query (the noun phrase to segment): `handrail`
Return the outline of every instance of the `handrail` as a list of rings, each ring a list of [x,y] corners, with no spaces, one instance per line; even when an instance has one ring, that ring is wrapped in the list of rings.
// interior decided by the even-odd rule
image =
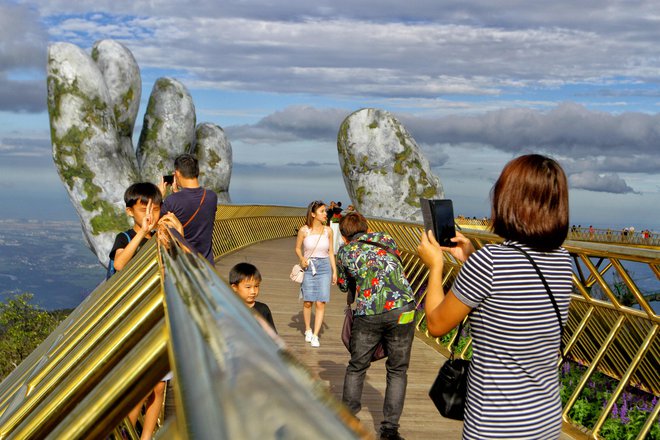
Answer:
[[[52,344],[48,339],[35,350],[44,357],[40,363],[29,363],[30,357],[4,380],[0,388],[4,390],[0,404],[4,409],[0,422],[0,439],[11,438],[43,438],[67,424],[66,418],[87,395],[111,391],[103,381],[114,369],[127,362],[131,351],[141,338],[162,319],[163,311],[155,242],[153,241],[142,249],[126,268],[109,282],[101,283],[55,332],[58,336]],[[105,419],[107,413],[101,411],[80,419],[86,429],[94,430],[96,426],[109,426],[118,424],[121,419]],[[129,408],[148,392],[148,384],[132,384],[136,390],[125,395],[124,408]],[[139,369],[142,365],[134,364],[128,369]]]
[[[594,372],[598,371],[620,381],[588,435],[596,439],[612,407],[627,386],[633,386],[660,397],[660,366],[658,362],[660,355],[660,316],[651,306],[623,264],[637,264],[655,276],[654,293],[660,293],[660,247],[645,248],[567,240],[564,245],[574,259],[574,292],[569,310],[569,318],[564,330],[565,356],[588,368],[564,408],[565,430],[573,427],[569,414]],[[392,235],[404,254],[405,268],[419,302],[423,302],[428,274],[416,254],[422,227],[417,224],[379,219],[368,219],[371,230],[384,231]],[[487,231],[463,229],[464,233],[478,249],[487,244],[501,242],[501,238]],[[447,345],[438,338],[431,338],[426,330],[425,312],[421,308],[418,312],[417,336],[434,340],[439,351],[448,357]],[[461,264],[445,252],[445,270],[443,281],[446,290],[452,285]],[[657,406],[647,420],[640,434],[641,439],[658,418]],[[625,305],[619,295],[614,293],[618,289],[628,293],[624,299],[638,304],[639,309]],[[469,337],[461,355],[466,354],[470,346]]]
[[[185,243],[171,237],[168,252],[151,240],[125,268],[108,282],[102,283],[26,360],[0,384],[0,438],[66,438],[101,437],[114,430],[128,411],[151,389],[171,364],[177,377],[175,391],[181,411],[162,428],[165,438],[189,438],[198,434],[202,438],[211,434],[203,429],[206,423],[220,423],[218,414],[229,411],[219,429],[230,438],[250,438],[256,428],[239,423],[241,408],[271,408],[298,420],[306,438],[352,438],[366,436],[364,429],[313,381],[308,373],[290,354],[268,340],[266,334],[202,258],[184,252]],[[634,386],[659,396],[660,320],[644,295],[660,292],[660,247],[639,247],[569,240],[564,244],[574,258],[574,289],[565,334],[565,355],[587,367],[564,409],[565,429],[571,424],[569,412],[597,370],[620,381],[588,435],[596,439],[613,405],[627,386]],[[294,236],[304,221],[306,209],[276,206],[220,206],[216,220],[213,247],[217,257],[265,240]],[[423,301],[428,273],[415,254],[421,231],[420,224],[368,218],[370,228],[392,234],[401,250],[406,272],[419,301]],[[502,240],[486,230],[463,230],[477,248]],[[447,354],[445,343],[427,336],[422,308],[417,311],[417,335],[430,341],[441,352]],[[461,265],[447,254],[443,283],[449,288]],[[631,263],[649,272],[651,287],[643,288],[629,271]],[[242,397],[236,401],[200,400],[211,391]],[[646,419],[640,439],[657,423],[660,405]],[[284,418],[277,428],[289,433],[299,424]],[[276,405],[262,404],[259,399],[278,399]],[[245,376],[250,369],[261,369],[257,375]],[[264,433],[274,433],[274,424],[264,428]],[[246,392],[246,386],[257,388]],[[469,340],[462,353],[469,349]]]
[[[178,405],[176,420],[170,417],[163,431],[165,438],[225,439],[244,438],[369,438],[370,434],[283,346],[277,335],[272,339],[202,257],[189,252],[189,246],[165,231],[152,238],[121,272],[102,284],[13,372],[0,385],[0,439],[49,438],[105,438],[112,432],[118,433],[125,416],[154,386],[172,366],[175,372],[174,391]],[[300,217],[283,218],[285,223],[273,222],[260,237],[290,231],[282,225],[297,223]],[[122,434],[136,439],[134,430],[129,429]],[[255,411],[259,414],[260,423],[252,423]],[[247,234],[232,235],[251,242]]]
[[[175,244],[170,252],[161,252],[165,273],[164,283],[167,307],[167,320],[170,337],[170,357],[175,373],[175,394],[178,400],[177,424],[183,424],[189,438],[202,439],[250,439],[273,438],[344,439],[366,437],[366,431],[349,429],[346,423],[354,420],[343,406],[339,405],[329,394],[284,347],[284,343],[274,334],[263,320],[257,321],[240,300],[205,261],[194,255],[183,253]]]
[[[634,386],[658,397],[660,393],[659,365],[660,343],[658,327],[660,319],[624,266],[630,264],[641,265],[656,277],[653,292],[660,294],[660,246],[636,246],[633,240],[609,243],[604,240],[592,243],[578,231],[573,231],[564,245],[574,259],[574,291],[564,334],[565,356],[591,368],[587,369],[564,409],[565,430],[576,432],[568,415],[594,372],[598,371],[620,381],[601,413],[598,421],[586,435],[595,439],[613,404],[621,395],[626,386]],[[235,235],[225,243],[227,252],[247,246],[257,241],[294,235],[294,231],[304,222],[304,209],[299,210],[300,216],[287,217],[291,212],[281,211],[282,207],[253,207],[260,217],[242,217],[248,208],[237,208],[217,219],[216,228],[226,239],[228,231],[236,231]],[[374,218],[368,218],[369,228],[391,234],[402,252],[405,270],[419,303],[423,302],[428,272],[417,256],[417,247],[422,228],[419,224]],[[463,231],[477,249],[487,244],[501,242],[501,238],[488,231],[487,223],[480,224],[474,229],[466,227]],[[450,355],[446,347],[449,342],[430,337],[426,331],[424,311],[421,307],[417,314],[417,336],[429,340],[443,355]],[[445,270],[443,282],[447,289],[451,286],[460,268],[460,263],[445,253]],[[614,293],[615,287],[625,290],[640,309],[627,306]],[[648,418],[640,435],[645,435],[658,417],[658,405]],[[271,227],[261,227],[266,224],[281,224],[276,231],[266,231]],[[470,349],[469,337],[462,351],[463,357]],[[586,428],[577,426],[583,437]],[[256,240],[254,234],[266,234]]]

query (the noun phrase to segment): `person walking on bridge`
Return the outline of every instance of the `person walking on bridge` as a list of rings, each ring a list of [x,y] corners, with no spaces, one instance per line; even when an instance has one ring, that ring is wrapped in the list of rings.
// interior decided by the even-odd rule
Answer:
[[[328,218],[327,207],[323,201],[316,200],[310,203],[307,210],[306,223],[299,229],[297,237],[295,251],[300,261],[300,265],[305,271],[301,288],[303,300],[303,317],[305,328],[305,341],[310,342],[312,347],[316,348],[320,347],[319,334],[323,323],[325,304],[330,300],[330,284],[335,285],[337,281],[337,274],[333,244],[333,233],[330,227],[325,225]],[[311,321],[312,307],[316,304],[315,321],[312,331]]]
[[[561,246],[568,234],[568,187],[565,174],[557,162],[544,156],[533,154],[516,158],[506,165],[492,191],[492,231],[504,238],[504,243],[486,245],[476,252],[469,239],[459,233],[453,240],[455,247],[441,248],[430,230],[422,234],[418,252],[429,271],[425,308],[428,332],[433,336],[442,336],[458,325],[468,314],[472,338],[473,356],[470,364],[463,433],[463,439],[559,439],[562,425],[561,405],[557,364],[563,325],[567,319],[572,283],[572,267],[569,252]],[[445,294],[442,282],[443,270],[443,250],[464,263],[450,290]]]
[[[406,277],[396,244],[390,235],[380,232],[369,232],[366,218],[358,212],[350,212],[340,219],[339,226],[345,244],[340,247],[337,256],[339,275],[338,284],[341,291],[349,292],[347,303],[351,304],[355,297],[357,305],[349,345],[351,358],[346,369],[342,400],[354,415],[360,411],[364,381],[378,343],[383,341],[387,358],[386,364],[387,384],[383,405],[383,418],[380,429],[380,440],[403,440],[398,431],[400,417],[403,410],[407,385],[407,372],[409,365],[414,332],[415,301],[411,287]]]

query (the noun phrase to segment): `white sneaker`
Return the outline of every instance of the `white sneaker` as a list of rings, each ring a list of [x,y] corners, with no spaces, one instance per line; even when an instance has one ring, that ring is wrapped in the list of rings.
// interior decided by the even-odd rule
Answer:
[[[310,342],[311,342],[311,347],[317,348],[320,347],[320,344],[318,336],[314,335],[313,335]]]
[[[313,333],[311,329],[305,331],[305,342],[310,342],[312,341]]]

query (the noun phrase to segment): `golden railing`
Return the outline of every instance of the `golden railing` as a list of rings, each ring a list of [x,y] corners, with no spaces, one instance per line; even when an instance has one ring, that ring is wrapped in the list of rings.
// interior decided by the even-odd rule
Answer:
[[[583,227],[580,225],[570,227],[567,239],[571,240],[620,244],[652,248],[660,246],[660,233],[653,232],[649,230],[630,230],[630,228],[626,228],[614,230],[611,228],[603,228]],[[459,226],[464,227],[469,230],[475,230],[486,231],[490,230],[491,223],[489,219],[477,219],[458,216],[455,221]]]
[[[574,258],[574,291],[569,312],[569,319],[564,331],[565,357],[588,367],[564,409],[565,430],[579,437],[599,438],[598,433],[620,395],[629,386],[634,386],[657,397],[660,393],[659,365],[660,341],[658,335],[660,319],[624,266],[631,263],[643,265],[655,276],[654,292],[660,295],[660,248],[632,246],[635,242],[624,242],[620,245],[568,240],[564,245]],[[216,233],[226,239],[222,249],[238,249],[266,239],[293,236],[304,221],[305,209],[292,210],[286,207],[250,206],[233,206],[224,212],[221,205],[216,223]],[[402,254],[406,272],[419,301],[423,301],[428,273],[415,254],[422,228],[419,224],[371,218],[369,222],[370,229],[386,232],[393,236]],[[597,422],[589,431],[572,423],[568,414],[595,370],[620,381],[618,386],[601,412]],[[464,231],[478,250],[485,244],[501,242],[501,238],[487,231],[488,222],[478,221],[478,230],[471,230],[463,221]],[[423,308],[418,311],[417,336],[428,341],[445,356],[449,355],[445,344],[427,335]],[[461,265],[446,253],[444,283],[446,288],[451,287]],[[619,290],[624,286],[640,309],[635,309],[621,303],[614,291],[613,282]],[[653,424],[657,422],[660,405],[656,405],[637,438],[644,438]],[[254,214],[259,217],[229,218],[232,214],[240,216],[246,213]],[[462,350],[463,357],[470,350],[469,338]],[[617,274],[615,281],[611,276],[612,272]],[[215,247],[217,256],[221,249]]]
[[[167,371],[167,360],[165,322],[163,316],[163,298],[155,243],[153,239],[111,283],[103,283],[72,312],[49,337],[0,384],[0,439],[53,438],[100,438],[120,422],[126,414],[153,386]]]
[[[281,397],[276,406],[289,408],[286,413],[295,416],[314,410],[314,416],[304,416],[308,420],[320,421],[317,428],[304,424],[303,438],[353,438],[367,434],[312,380],[304,368],[277,345],[264,343],[266,336],[204,259],[182,251],[179,242],[172,238],[171,251],[160,250],[152,239],[123,271],[98,287],[25,361],[0,384],[0,438],[101,438],[113,432],[117,439],[123,427],[132,439],[136,435],[123,420],[128,410],[143,398],[172,366],[175,373],[176,416],[168,416],[158,438],[251,438],[253,431],[240,434],[237,414],[257,406],[244,386],[267,384],[253,381],[258,374],[243,376],[239,372],[266,365],[274,369],[267,378],[288,380],[286,387],[256,393],[264,399]],[[620,381],[590,432],[580,431],[580,435],[596,438],[613,405],[628,385],[660,396],[659,332],[660,319],[625,266],[639,264],[652,274],[656,293],[660,276],[660,248],[643,248],[568,240],[565,245],[575,260],[574,290],[564,337],[565,355],[587,367],[564,410],[565,430],[573,429],[568,414],[594,372],[599,371]],[[218,207],[213,244],[216,257],[265,240],[293,236],[304,221],[304,208],[224,205]],[[370,218],[370,228],[392,234],[402,252],[405,268],[419,300],[423,302],[427,272],[416,256],[421,225]],[[477,248],[502,240],[485,230],[463,230]],[[418,310],[417,335],[448,355],[445,345],[426,335],[423,309]],[[445,287],[449,287],[461,266],[446,254]],[[637,438],[644,438],[658,418],[660,405],[656,405]],[[244,403],[217,399],[225,393],[247,399]],[[638,309],[625,305],[631,302],[638,304]],[[293,425],[279,426],[288,432]],[[462,352],[468,352],[469,340]]]
[[[285,348],[281,340],[258,322],[203,257],[188,252],[186,244],[169,234],[157,244],[153,237],[122,271],[97,287],[25,361],[0,384],[0,439],[27,439],[138,438],[125,418],[128,412],[149,393],[171,367],[174,372],[173,391],[176,403],[176,414],[167,416],[157,438],[171,439],[304,438],[332,439],[369,438],[369,434]],[[291,220],[281,217],[263,230],[262,237],[282,235]],[[251,240],[247,235],[234,231],[241,247]]]
[[[574,292],[569,310],[569,318],[563,334],[565,344],[564,357],[587,367],[564,409],[565,430],[582,437],[598,438],[598,432],[608,417],[614,404],[628,386],[636,387],[658,398],[660,394],[660,340],[659,336],[660,316],[654,310],[625,266],[635,264],[647,270],[654,278],[653,297],[660,299],[660,248],[644,248],[567,240],[564,245],[574,259]],[[406,272],[421,303],[425,293],[427,271],[415,254],[422,229],[420,225],[385,220],[371,219],[369,223],[372,230],[384,231],[393,236],[403,254]],[[596,370],[619,381],[591,430],[572,424],[568,415]],[[464,229],[463,233],[470,238],[477,250],[486,244],[501,242],[501,238],[488,232]],[[443,283],[446,290],[450,288],[461,265],[445,252],[446,263]],[[657,419],[660,405],[656,405],[644,424],[637,438],[644,439]],[[428,336],[423,309],[419,309],[417,325],[418,336],[433,339]],[[449,355],[445,344],[434,338],[434,344],[445,356]],[[638,309],[622,304],[621,290],[626,292],[625,299],[634,303]],[[470,345],[469,339],[460,354],[465,357]]]

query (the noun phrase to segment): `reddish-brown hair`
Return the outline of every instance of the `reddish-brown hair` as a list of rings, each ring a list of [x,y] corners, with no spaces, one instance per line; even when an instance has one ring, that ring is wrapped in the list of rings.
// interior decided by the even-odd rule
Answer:
[[[515,240],[541,250],[549,250],[559,248],[567,236],[569,219],[568,186],[566,176],[560,165],[552,159],[538,154],[529,154],[514,159],[506,165],[491,192],[492,206],[491,217],[493,232],[506,239]]]
[[[319,207],[327,205],[323,202],[324,201],[318,200],[312,202],[308,205],[306,217],[306,226],[310,227],[312,226],[314,217],[312,215]]]
[[[339,228],[341,233],[343,237],[350,240],[355,234],[367,232],[368,226],[366,218],[361,214],[355,211],[346,214],[340,218],[339,223]]]

